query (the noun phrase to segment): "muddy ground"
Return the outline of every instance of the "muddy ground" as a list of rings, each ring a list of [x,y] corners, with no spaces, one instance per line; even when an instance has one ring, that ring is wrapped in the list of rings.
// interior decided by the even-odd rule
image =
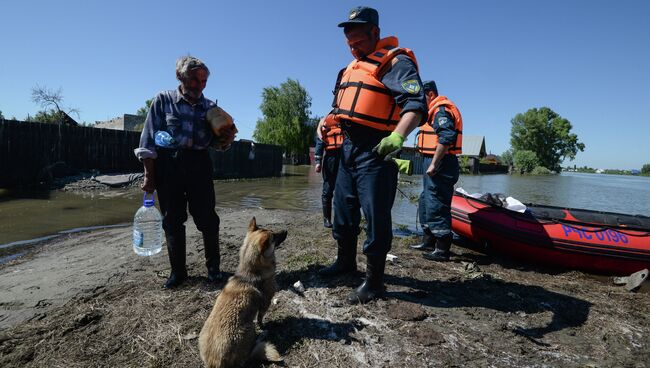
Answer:
[[[289,236],[278,252],[278,282],[281,288],[264,321],[269,338],[284,356],[286,367],[650,367],[650,296],[647,283],[635,294],[613,285],[608,278],[576,272],[541,268],[455,246],[451,263],[433,263],[407,248],[416,238],[396,238],[391,253],[398,257],[386,267],[387,298],[361,306],[348,306],[341,300],[362,281],[365,258],[358,256],[360,272],[353,276],[330,279],[320,278],[315,271],[335,258],[335,247],[329,231],[323,228],[319,214],[310,212],[254,209],[220,209],[222,269],[230,274],[236,269],[237,253],[250,218],[256,215],[258,224],[275,229],[288,229]],[[188,228],[188,266],[191,280],[175,291],[161,289],[169,270],[166,251],[150,258],[136,257],[131,248],[131,228],[116,228],[71,235],[45,243],[29,254],[0,267],[0,367],[201,367],[196,338],[223,284],[207,284],[201,237],[190,220]],[[307,290],[299,294],[291,286],[300,280]]]

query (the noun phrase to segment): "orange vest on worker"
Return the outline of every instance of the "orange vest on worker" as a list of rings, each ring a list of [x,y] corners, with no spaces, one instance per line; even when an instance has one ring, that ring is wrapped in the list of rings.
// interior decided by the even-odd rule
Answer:
[[[324,150],[332,150],[339,149],[341,146],[344,138],[340,127],[338,122],[335,120],[334,115],[330,113],[324,119],[324,126],[330,129],[327,132],[323,134]]]
[[[427,122],[420,129],[417,136],[417,148],[418,152],[428,155],[433,155],[438,145],[438,137],[435,133],[432,125],[434,117],[442,106],[452,116],[455,125],[454,129],[457,133],[456,142],[450,146],[447,152],[449,154],[462,154],[462,117],[457,107],[445,96],[438,96],[429,103],[428,118]]]
[[[406,55],[418,66],[413,52],[409,49],[398,47],[398,41],[396,37],[388,37],[379,40],[376,50],[361,60],[353,60],[343,72],[340,82],[336,87],[333,113],[337,121],[345,120],[383,131],[393,131],[400,119],[400,107],[396,104],[391,92],[381,81],[382,77],[396,61],[395,56],[402,54]]]

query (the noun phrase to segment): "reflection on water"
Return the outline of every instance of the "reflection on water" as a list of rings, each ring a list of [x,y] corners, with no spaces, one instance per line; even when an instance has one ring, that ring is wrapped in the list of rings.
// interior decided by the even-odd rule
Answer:
[[[137,210],[142,204],[142,192],[136,188],[77,194],[57,191],[42,193],[16,198],[0,190],[0,245],[56,234],[61,231],[74,228],[129,223]],[[590,174],[564,173],[560,175],[539,177],[499,175],[477,176],[462,176],[457,186],[461,186],[469,192],[501,192],[525,202],[626,213],[650,215],[650,178],[640,177]],[[285,175],[281,177],[250,180],[215,182],[217,206],[223,208],[252,207],[271,209],[314,210],[320,211],[322,179],[310,166],[285,166]],[[417,230],[417,198],[421,189],[421,176],[401,177],[392,213],[394,226],[402,234]]]
[[[131,222],[134,214],[142,204],[142,191],[137,188],[113,189],[105,192],[73,193],[61,191],[22,193],[19,198],[7,191],[0,192],[0,245],[52,235],[68,229]],[[215,181],[215,190],[218,207],[252,207],[272,209],[312,210],[320,209],[320,193],[322,182],[320,174],[316,174],[310,166],[284,166],[285,175],[281,177],[235,181]]]
[[[320,209],[321,203],[320,197],[322,181],[320,174],[315,173],[310,166],[285,166],[283,177],[224,182],[216,182],[215,187],[217,206],[222,207],[255,207],[271,209],[313,210]]]

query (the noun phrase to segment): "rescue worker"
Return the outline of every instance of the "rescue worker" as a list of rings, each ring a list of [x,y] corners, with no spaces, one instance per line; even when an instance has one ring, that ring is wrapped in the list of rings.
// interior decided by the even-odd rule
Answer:
[[[426,81],[423,86],[429,107],[427,123],[420,128],[417,137],[417,149],[424,157],[423,166],[428,168],[423,176],[423,190],[419,198],[419,218],[423,231],[423,240],[421,244],[411,246],[410,248],[429,251],[423,254],[424,258],[435,261],[448,261],[450,257],[450,249],[452,241],[451,222],[451,203],[454,191],[454,185],[459,179],[459,165],[457,155],[462,153],[462,117],[457,107],[447,97],[438,95],[437,87],[434,81]]]
[[[340,128],[335,126],[323,133],[321,128],[326,120],[333,119],[333,115],[328,115],[320,121],[317,130],[315,153],[315,171],[322,174],[323,179],[322,198],[323,223],[325,228],[332,228],[331,218],[332,210],[332,201],[340,159],[340,148],[343,140],[343,136]]]
[[[391,247],[392,235],[391,209],[396,195],[398,166],[389,158],[400,150],[406,137],[416,127],[426,121],[426,100],[422,90],[415,57],[411,50],[399,47],[397,37],[381,38],[377,10],[367,7],[357,7],[350,11],[348,19],[337,26],[343,28],[347,42],[354,59],[340,74],[340,81],[335,89],[334,120],[338,122],[344,135],[341,151],[341,158],[334,196],[334,209],[333,236],[338,244],[337,259],[333,264],[321,270],[320,274],[326,276],[341,275],[356,271],[356,252],[360,220],[360,208],[365,216],[367,237],[362,252],[367,256],[365,281],[346,298],[350,304],[364,303],[382,296],[384,289],[383,280],[386,256]]]

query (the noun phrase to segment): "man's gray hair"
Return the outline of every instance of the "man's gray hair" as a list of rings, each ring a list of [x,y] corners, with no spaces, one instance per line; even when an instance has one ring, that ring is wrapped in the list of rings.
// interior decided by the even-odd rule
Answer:
[[[207,66],[199,59],[188,55],[189,56],[184,56],[178,59],[176,63],[176,72],[182,79],[186,79],[190,77],[189,73],[193,70],[200,69],[204,69],[207,73],[209,77],[210,72]]]

